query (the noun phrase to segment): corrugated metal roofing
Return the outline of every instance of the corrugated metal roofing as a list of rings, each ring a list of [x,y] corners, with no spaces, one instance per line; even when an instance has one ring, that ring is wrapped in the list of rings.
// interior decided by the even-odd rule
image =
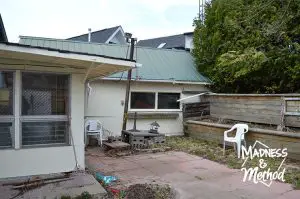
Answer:
[[[196,69],[194,63],[193,58],[188,52],[181,50],[155,49],[157,48],[140,47],[136,46],[134,58],[137,63],[141,63],[143,67],[133,70],[133,78],[138,76],[142,80],[164,80],[192,82],[212,83],[209,79],[200,74]],[[80,42],[68,40],[55,39],[32,37],[27,37],[21,36],[19,43],[27,45],[59,49],[63,50],[93,54],[109,56],[119,58],[129,58],[129,46],[127,45],[102,44],[96,43]],[[127,75],[126,73],[118,73],[109,77],[126,79]]]

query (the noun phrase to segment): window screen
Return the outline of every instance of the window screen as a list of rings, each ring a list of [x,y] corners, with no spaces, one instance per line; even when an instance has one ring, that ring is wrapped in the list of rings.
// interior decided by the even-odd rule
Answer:
[[[158,93],[158,109],[180,109],[180,103],[176,101],[181,98],[179,93]]]
[[[0,71],[0,114],[1,116],[6,115],[13,115],[13,72],[8,72]]]
[[[69,81],[68,75],[47,74],[37,73],[22,73],[22,115],[67,115],[68,99],[68,79]]]
[[[131,109],[155,109],[155,93],[139,92],[132,92],[131,95],[131,101],[130,105]]]

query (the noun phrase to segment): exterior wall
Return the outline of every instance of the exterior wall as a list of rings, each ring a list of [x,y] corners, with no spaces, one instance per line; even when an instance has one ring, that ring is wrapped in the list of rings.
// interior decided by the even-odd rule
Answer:
[[[35,147],[15,149],[0,149],[0,155],[1,159],[0,168],[0,178],[12,177],[54,173],[60,172],[73,171],[76,165],[72,146],[62,146],[60,147]],[[79,165],[81,168],[85,168],[84,159],[84,125],[84,86],[83,81],[84,75],[75,74],[71,76],[71,124],[71,128],[74,140],[75,147]]]
[[[101,80],[90,83],[92,90],[90,97],[89,97],[85,115],[87,119],[97,119],[103,124],[104,128],[114,133],[114,135],[119,135],[121,134],[124,105],[126,87],[126,82],[116,81],[99,81]],[[175,119],[137,119],[137,129],[150,129],[150,122],[157,121],[160,125],[160,131],[168,135],[180,135],[183,133],[182,118],[182,114],[181,109],[179,110],[162,111],[158,110],[144,111],[139,110],[135,112],[141,113],[150,112],[158,113],[171,112],[176,112],[180,115]],[[166,83],[155,83],[135,82],[133,81],[131,85],[131,91],[173,92],[181,93],[181,98],[184,97],[191,96],[182,94],[182,91],[201,91],[208,90],[202,85],[185,85]],[[131,129],[133,126],[133,120],[129,120],[127,123],[127,129]],[[129,112],[133,112],[133,111],[129,109]],[[179,107],[182,108],[182,105]]]

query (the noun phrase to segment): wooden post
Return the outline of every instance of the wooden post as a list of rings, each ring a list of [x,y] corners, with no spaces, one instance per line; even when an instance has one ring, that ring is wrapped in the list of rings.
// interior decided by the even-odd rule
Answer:
[[[128,71],[127,80],[126,92],[125,101],[123,117],[123,121],[122,130],[126,130],[127,121],[128,115],[128,108],[129,100],[130,88],[132,73],[132,69],[131,69]],[[130,60],[133,61],[134,61],[134,47],[136,39],[135,38],[131,38],[131,42],[130,55]]]

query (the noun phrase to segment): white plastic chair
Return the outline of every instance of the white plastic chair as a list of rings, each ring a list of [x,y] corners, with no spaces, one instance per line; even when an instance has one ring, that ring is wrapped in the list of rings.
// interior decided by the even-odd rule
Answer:
[[[225,154],[225,142],[229,142],[234,143],[234,148],[236,143],[237,147],[237,150],[238,158],[240,158],[241,144],[242,140],[244,142],[245,148],[246,146],[245,133],[249,132],[248,131],[248,125],[246,124],[235,124],[231,129],[224,132],[223,152],[224,156]],[[228,137],[228,133],[236,129],[236,133],[234,137]]]
[[[98,146],[99,144],[102,148],[103,132],[103,127],[101,123],[99,122],[101,121],[95,120],[87,120],[85,124],[85,132],[86,138],[89,136],[96,136],[98,141]],[[100,141],[100,145],[99,143]]]

